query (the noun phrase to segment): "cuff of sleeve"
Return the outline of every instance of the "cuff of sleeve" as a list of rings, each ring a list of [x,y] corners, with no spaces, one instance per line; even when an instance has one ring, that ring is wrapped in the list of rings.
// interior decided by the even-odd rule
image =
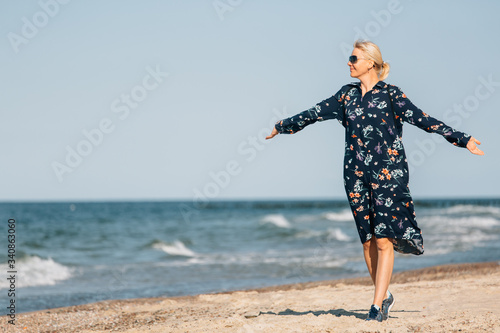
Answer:
[[[277,122],[276,123],[274,127],[275,127],[275,128],[280,134],[283,133],[283,127],[282,125],[283,121],[281,120]]]
[[[465,148],[467,145],[471,137],[470,135],[464,133],[464,134],[459,140],[458,145],[461,147]]]

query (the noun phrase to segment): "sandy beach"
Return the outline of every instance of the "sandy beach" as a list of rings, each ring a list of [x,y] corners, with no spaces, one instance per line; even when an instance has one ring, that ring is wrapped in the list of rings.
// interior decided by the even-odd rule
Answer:
[[[316,282],[270,287],[260,289],[183,297],[104,301],[98,303],[19,314],[15,326],[8,324],[6,315],[0,318],[2,332],[225,332],[434,332],[500,332],[500,262],[439,266],[394,274],[390,290],[395,295],[396,301],[388,320],[381,323],[364,321],[372,298],[373,288],[368,278],[359,278]]]

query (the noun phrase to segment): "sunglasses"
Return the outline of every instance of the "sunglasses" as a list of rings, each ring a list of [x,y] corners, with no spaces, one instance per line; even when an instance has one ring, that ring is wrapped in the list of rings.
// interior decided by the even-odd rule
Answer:
[[[355,64],[358,60],[363,60],[361,59],[367,60],[364,58],[359,58],[355,55],[351,55],[350,57],[349,55],[349,62],[351,62],[351,64]]]

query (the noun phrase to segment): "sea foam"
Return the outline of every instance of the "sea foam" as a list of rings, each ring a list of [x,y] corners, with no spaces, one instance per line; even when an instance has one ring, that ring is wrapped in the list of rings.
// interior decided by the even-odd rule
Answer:
[[[290,228],[291,226],[289,222],[283,215],[279,214],[270,214],[265,216],[261,219],[261,223],[268,223],[280,228]]]
[[[52,258],[44,259],[37,256],[29,256],[17,261],[16,262],[16,268],[18,277],[16,283],[16,287],[27,287],[49,285],[54,285],[59,282],[71,278],[73,271],[70,267],[65,266],[56,262]],[[9,287],[9,283],[5,278],[0,281],[0,289],[7,288]],[[0,265],[0,269],[4,272],[9,271],[7,264]]]
[[[350,237],[341,230],[341,229],[336,228],[334,229],[328,229],[327,234],[328,239],[332,239],[340,241],[351,241],[351,237]]]
[[[185,244],[178,240],[177,240],[170,244],[169,244],[159,241],[160,242],[156,242],[151,246],[155,249],[160,250],[172,256],[176,256],[195,257],[196,253],[185,246]]]
[[[349,210],[343,210],[339,212],[329,212],[324,214],[324,216],[327,220],[336,221],[353,221],[353,216],[351,211]]]

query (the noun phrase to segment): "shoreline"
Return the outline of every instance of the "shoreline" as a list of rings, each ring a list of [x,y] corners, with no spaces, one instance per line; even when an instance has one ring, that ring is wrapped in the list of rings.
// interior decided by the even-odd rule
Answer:
[[[20,313],[17,315],[24,315],[40,313],[49,313],[52,311],[63,311],[66,309],[71,309],[111,302],[124,303],[130,302],[134,303],[143,301],[147,302],[159,300],[187,300],[195,298],[201,295],[220,295],[231,294],[241,292],[254,292],[261,293],[292,290],[302,290],[324,286],[333,287],[340,285],[356,285],[371,286],[372,282],[371,278],[367,276],[365,277],[358,277],[295,283],[275,285],[263,287],[243,289],[228,291],[215,292],[192,295],[188,295],[157,297],[122,299],[112,299],[95,302],[76,305],[44,309]],[[437,265],[413,270],[402,271],[393,273],[391,280],[391,284],[402,284],[420,281],[426,281],[439,280],[445,278],[471,276],[491,273],[500,270],[500,259],[499,261]]]
[[[3,315],[0,320],[4,332],[107,332],[111,331],[128,332],[207,332],[211,331],[228,332],[290,332],[290,327],[302,326],[295,332],[353,332],[371,327],[364,320],[374,290],[370,277],[361,277],[289,284],[243,290],[187,296],[110,300],[80,305],[42,310],[17,314],[15,327],[7,323],[8,317]],[[400,309],[396,317],[378,324],[394,332],[400,331],[391,324],[398,322],[398,317],[415,316],[414,312],[422,313],[432,310],[419,318],[424,321],[418,327],[424,331],[449,331],[445,328],[435,327],[448,318],[449,324],[464,325],[455,330],[473,331],[489,327],[495,331],[489,319],[499,321],[500,305],[500,261],[491,262],[443,265],[394,273],[391,283],[391,290],[395,296]],[[468,292],[479,304],[488,303],[487,295],[491,295],[492,311],[495,315],[482,312],[477,304],[469,308],[466,302],[463,309],[470,312],[470,320],[464,315],[450,314],[456,303],[461,305],[460,294],[455,293],[458,287],[469,301]],[[403,322],[399,322],[401,332],[418,331],[417,326],[410,328]],[[432,298],[433,293],[441,293],[441,298]],[[429,322],[431,316],[443,316]],[[479,325],[476,329],[471,326],[472,321]],[[418,310],[410,309],[416,305]]]

